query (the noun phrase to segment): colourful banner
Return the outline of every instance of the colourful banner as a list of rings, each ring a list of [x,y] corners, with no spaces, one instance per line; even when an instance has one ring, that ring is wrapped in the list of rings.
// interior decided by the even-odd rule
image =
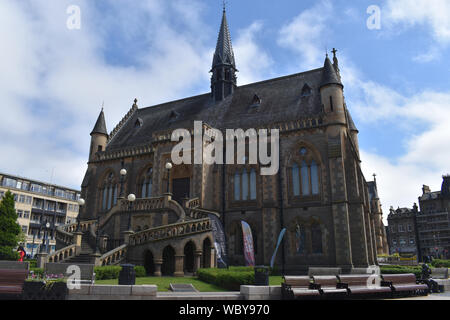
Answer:
[[[226,245],[225,233],[223,227],[223,226],[219,218],[216,215],[208,214],[212,224],[212,231],[214,239],[214,243],[217,255],[217,263],[219,268],[227,268]]]
[[[248,266],[255,266],[255,261],[254,250],[252,232],[250,227],[245,221],[241,221],[242,225],[243,236],[244,254],[247,267]]]
[[[277,246],[276,246],[275,250],[271,259],[270,267],[273,269],[274,264],[277,252],[282,241],[285,233],[286,232],[286,228],[284,228],[280,233],[279,237],[278,238]]]

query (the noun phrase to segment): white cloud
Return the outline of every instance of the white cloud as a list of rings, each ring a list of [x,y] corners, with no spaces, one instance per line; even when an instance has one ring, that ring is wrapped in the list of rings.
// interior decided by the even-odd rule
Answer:
[[[290,22],[282,27],[278,41],[279,45],[295,51],[300,54],[298,64],[300,68],[305,70],[320,67],[323,63],[324,53],[327,45],[333,45],[326,43],[328,33],[326,25],[327,21],[331,17],[333,7],[331,2],[327,0],[323,0],[311,8],[303,11]]]
[[[265,79],[263,78],[268,72],[273,62],[268,53],[263,50],[257,43],[256,38],[257,34],[263,29],[263,23],[258,20],[245,29],[239,31],[239,36],[236,41],[234,46],[234,50],[239,71],[238,78],[238,84],[243,85]]]

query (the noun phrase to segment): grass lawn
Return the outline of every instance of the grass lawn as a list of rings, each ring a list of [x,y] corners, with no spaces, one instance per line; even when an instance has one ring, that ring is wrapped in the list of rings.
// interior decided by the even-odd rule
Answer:
[[[226,290],[214,285],[206,283],[197,279],[196,277],[145,277],[141,278],[136,278],[136,285],[157,285],[158,289],[160,292],[169,290],[169,283],[178,284],[192,284],[195,288],[201,292],[222,292]],[[273,276],[269,278],[270,285],[280,285],[282,281],[282,276]],[[118,285],[118,279],[113,279],[111,280],[98,280],[94,282],[97,284],[101,284]]]

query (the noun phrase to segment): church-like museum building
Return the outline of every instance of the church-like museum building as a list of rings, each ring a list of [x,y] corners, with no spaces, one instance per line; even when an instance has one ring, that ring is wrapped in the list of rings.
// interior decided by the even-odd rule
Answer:
[[[82,184],[81,196],[86,201],[80,212],[81,225],[68,226],[60,237],[60,247],[65,247],[68,235],[77,231],[83,233],[79,253],[92,255],[98,264],[106,265],[124,261],[145,266],[149,274],[157,275],[173,274],[177,276],[194,273],[199,267],[217,267],[218,248],[215,244],[218,224],[224,231],[224,252],[219,252],[229,265],[245,265],[241,221],[247,222],[252,229],[256,265],[269,265],[280,231],[287,230],[276,260],[277,267],[286,273],[301,274],[311,266],[340,267],[345,271],[357,267],[366,267],[377,264],[377,254],[382,253],[384,229],[381,210],[373,210],[368,184],[361,170],[357,129],[346,105],[336,49],[331,60],[327,54],[323,67],[317,69],[241,86],[237,85],[237,68],[225,11],[224,11],[211,71],[211,92],[205,94],[146,108],[138,107],[138,100],[111,133],[107,131],[103,109],[92,132],[88,168]],[[170,138],[175,129],[185,129],[194,134],[194,121],[202,121],[202,131],[213,127],[223,132],[227,129],[279,129],[279,169],[276,175],[261,175],[261,166],[257,164],[173,164],[171,153],[176,143]]]

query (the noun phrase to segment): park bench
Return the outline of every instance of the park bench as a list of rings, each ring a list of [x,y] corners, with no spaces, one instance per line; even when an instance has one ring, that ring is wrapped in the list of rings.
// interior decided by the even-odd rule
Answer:
[[[356,297],[367,296],[384,295],[391,294],[392,290],[390,286],[390,283],[382,281],[381,276],[374,274],[362,274],[358,275],[338,275],[339,282],[338,287],[347,289],[349,295],[356,295]]]
[[[13,296],[18,297],[22,295],[24,283],[28,276],[28,270],[1,269],[0,270],[0,296]]]
[[[308,276],[284,276],[284,283],[282,283],[282,294],[284,299],[307,298],[320,297],[320,292],[316,286],[311,283],[311,278]]]
[[[309,277],[318,276],[332,276],[332,275],[336,276],[342,273],[342,272],[341,268],[336,268],[318,267],[310,267],[308,270],[308,275]]]
[[[432,270],[431,277],[434,279],[448,279],[448,268],[433,268]]]
[[[341,288],[338,283],[338,280],[336,276],[313,276],[313,282],[314,286],[320,290],[321,295],[324,295],[328,297],[341,296],[347,295],[348,293],[347,289],[345,288]]]
[[[391,274],[389,275],[382,275],[383,280],[390,283],[391,288],[394,293],[402,294],[406,294],[417,295],[415,294],[427,295],[429,291],[428,285],[424,284],[418,284],[415,274]]]

